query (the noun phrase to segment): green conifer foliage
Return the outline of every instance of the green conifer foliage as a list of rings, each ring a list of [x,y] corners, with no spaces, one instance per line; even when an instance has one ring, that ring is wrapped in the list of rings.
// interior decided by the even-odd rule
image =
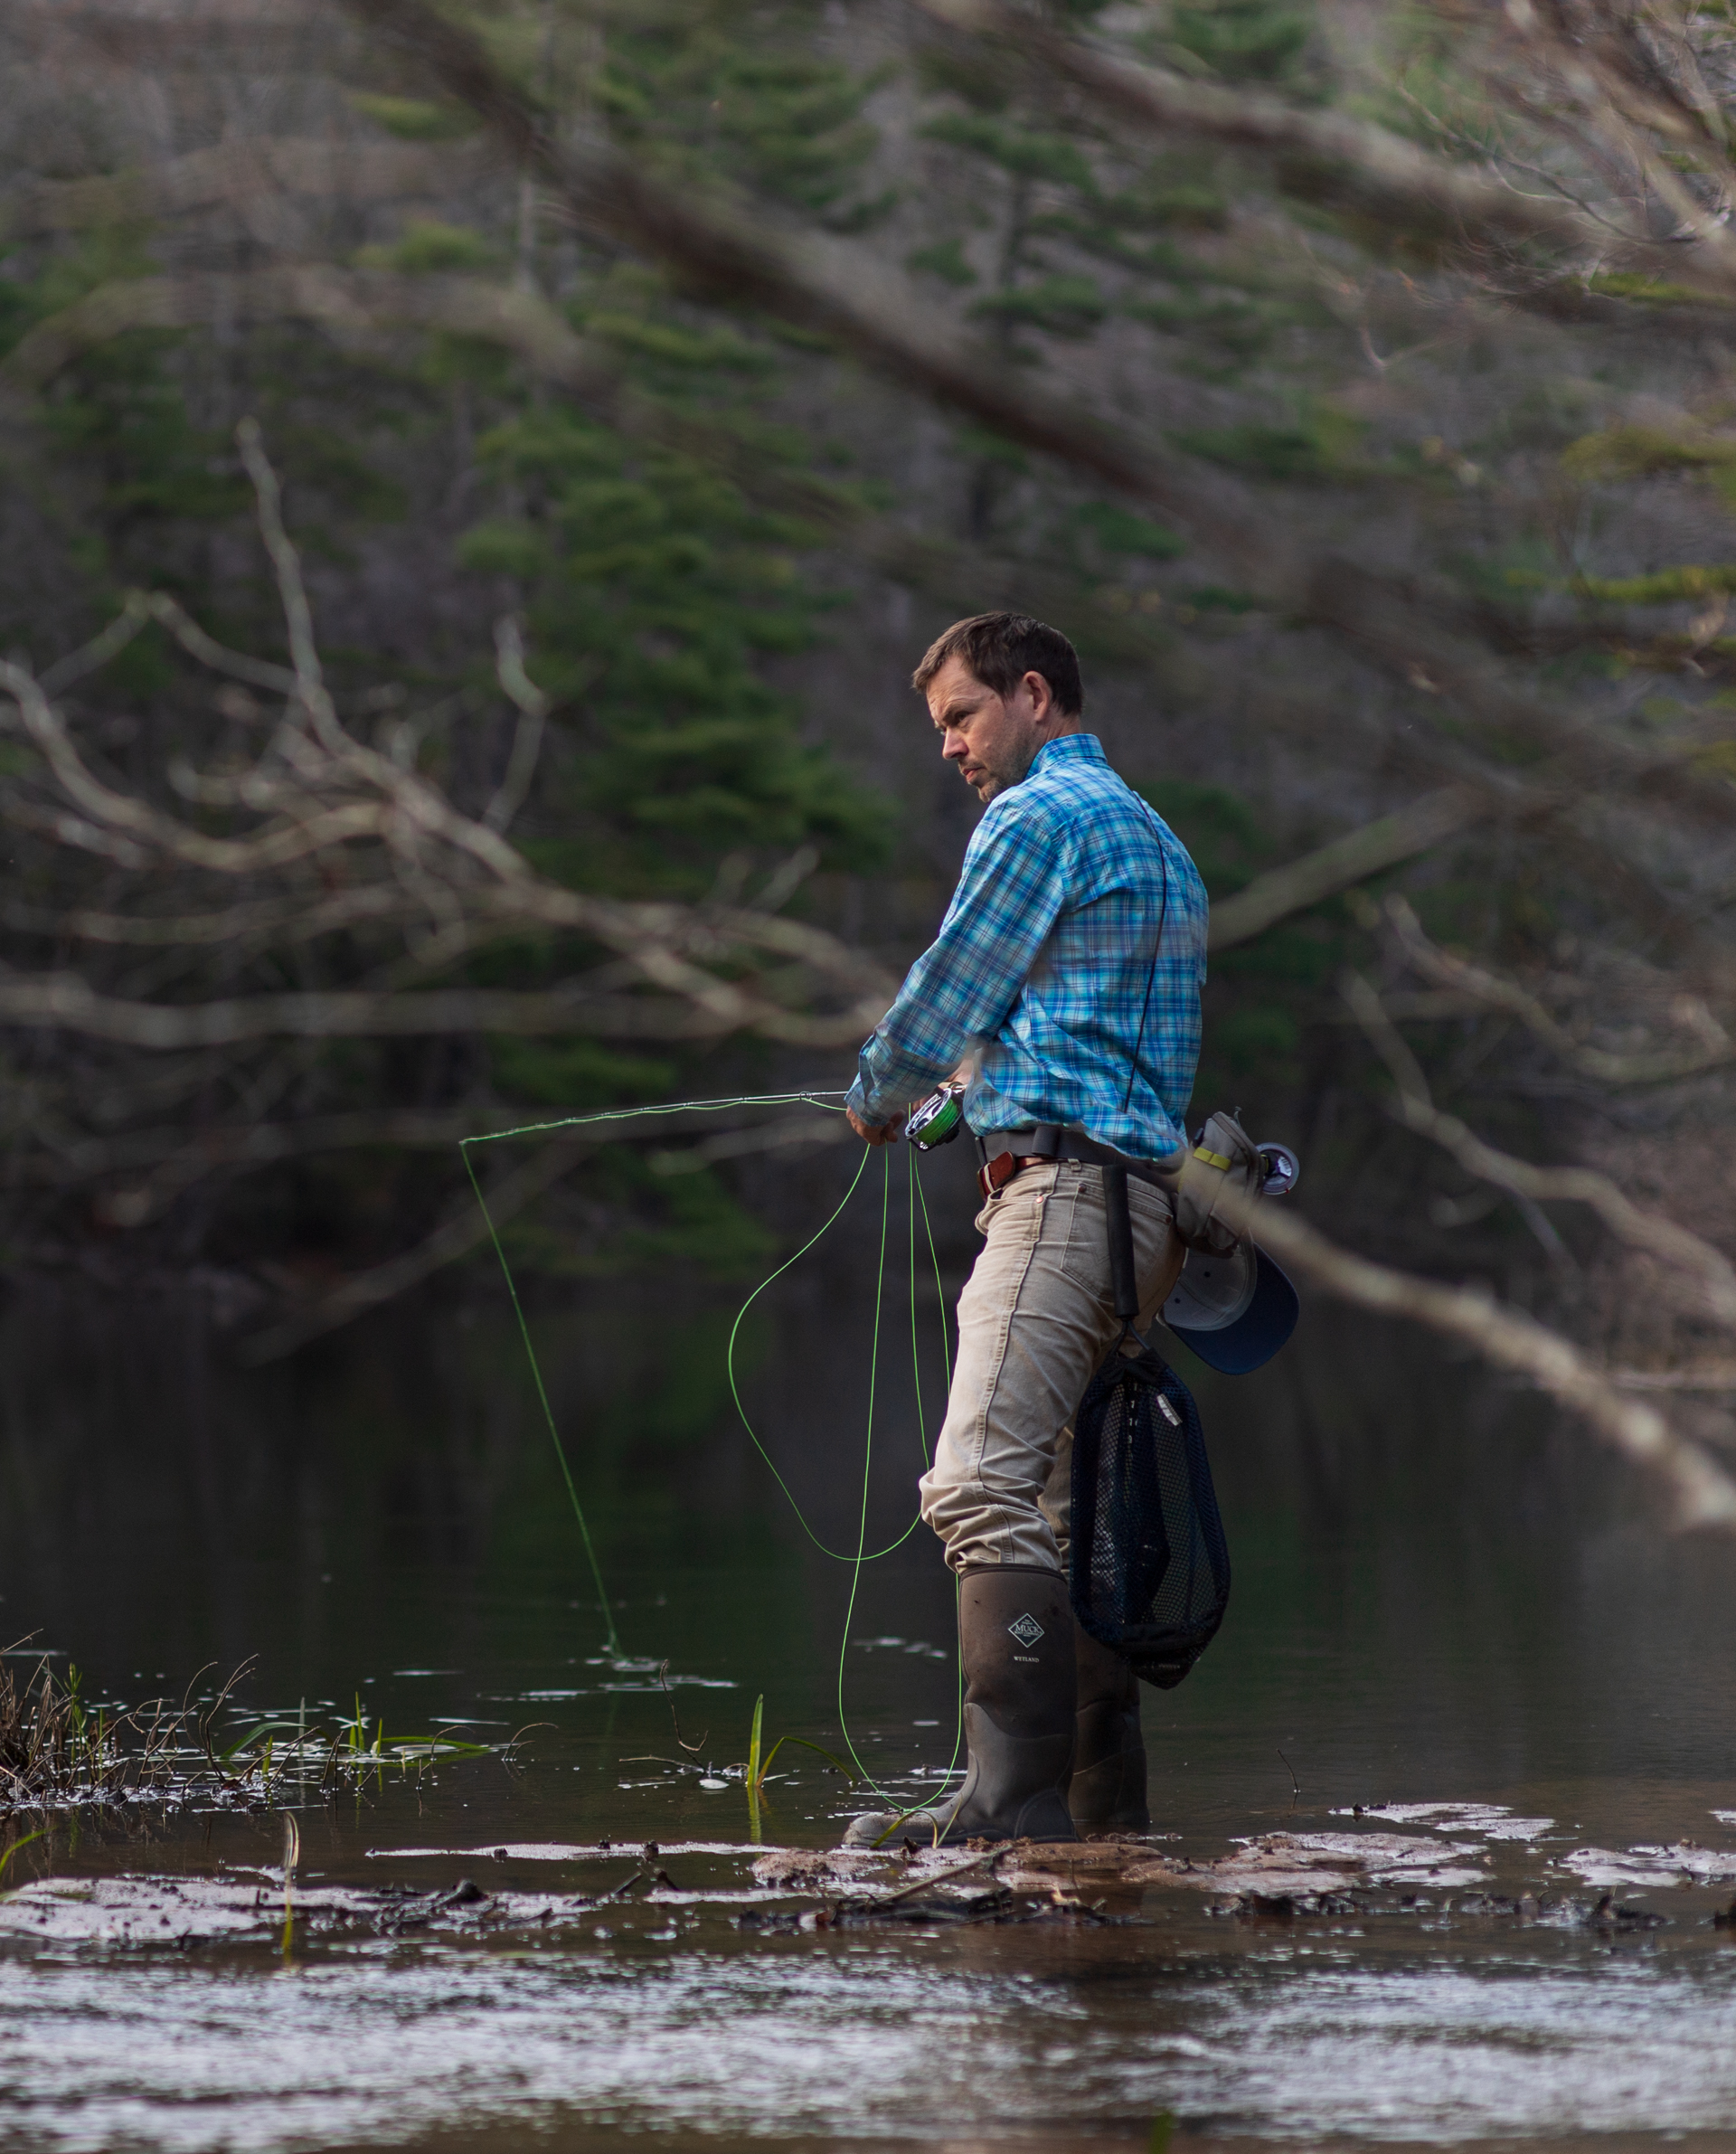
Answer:
[[[1282,80],[1296,73],[1309,40],[1311,24],[1307,11],[1263,0],[1191,0],[1173,7],[1168,34],[1174,44],[1225,80],[1266,82]]]
[[[478,444],[484,468],[520,497],[520,515],[478,522],[459,543],[465,566],[509,574],[521,584],[545,684],[563,700],[571,747],[556,781],[572,827],[542,844],[542,861],[597,887],[703,888],[721,852],[744,846],[777,852],[813,841],[841,864],[864,865],[882,852],[883,811],[823,750],[802,740],[796,706],[764,678],[763,659],[805,648],[817,631],[822,602],[797,566],[801,527],[757,507],[730,481],[677,451],[646,449],[573,412],[542,411],[504,420]]]
[[[1605,236],[1664,213],[1669,173],[1715,205],[1734,79],[1723,34],[1691,22],[1716,117],[1686,97],[1652,196],[1609,197],[1619,156],[1575,147],[1574,75],[1543,76],[1511,10],[1415,12],[1316,0],[1158,0],[1138,12],[1061,5],[982,38],[915,12],[783,0],[447,0],[559,144],[606,143],[644,181],[892,287],[883,344],[817,335],[818,305],[772,320],[702,260],[591,209],[433,69],[358,31],[344,61],[304,65],[269,126],[284,175],[260,189],[203,107],[165,148],[84,120],[64,170],[108,192],[100,215],[16,170],[0,306],[0,361],[29,422],[13,432],[0,629],[42,660],[89,635],[131,583],[169,590],[226,640],[281,657],[282,630],[231,447],[238,417],[262,420],[344,720],[483,811],[517,737],[494,673],[494,624],[514,616],[551,712],[533,786],[510,827],[541,866],[587,893],[685,901],[763,892],[896,960],[932,931],[967,823],[893,753],[896,817],[871,782],[910,658],[945,619],[1005,602],[1040,611],[1075,636],[1119,764],[1153,782],[1222,902],[1288,858],[1462,776],[1510,805],[1430,874],[1456,894],[1438,921],[1552,994],[1557,942],[1606,931],[1634,959],[1723,915],[1729,872],[1657,803],[1730,772],[1717,700],[1736,671],[1728,298],[1709,293],[1701,240],[1555,248],[1456,208],[1494,185],[1513,220],[1597,202]],[[287,1092],[247,1063],[259,1098],[315,1114],[375,1101],[584,1106],[687,1086],[697,1053],[622,1025],[619,1037],[310,1049]],[[1332,897],[1213,959],[1207,1077],[1250,1100],[1332,1091],[1363,1048],[1334,997],[1340,962],[1372,963]],[[80,694],[88,744],[167,798],[178,758],[228,768],[259,736],[153,632]],[[524,934],[465,951],[441,982],[538,987],[604,962],[581,937]],[[225,993],[329,985],[387,959],[363,931],[236,960]],[[721,1185],[619,1161],[593,1185],[698,1231]],[[1024,389],[1138,444],[1129,484],[1035,421],[996,432]],[[1196,132],[1091,90],[1107,57],[1221,114]],[[969,342],[1005,399],[958,417],[958,372],[890,365],[889,351]],[[193,961],[158,955],[104,976],[139,997],[193,992]],[[1401,224],[1379,192],[1412,155],[1436,175],[1440,201]],[[373,176],[347,191],[315,168],[332,144]],[[875,678],[859,769],[847,689]],[[331,1170],[334,1217],[380,1176]],[[1658,751],[1640,784],[1612,778],[1637,741]],[[1050,66],[1087,18],[1090,69]],[[1404,140],[1358,164],[1372,113]],[[1438,664],[1434,632],[1487,668]],[[1587,854],[1566,866],[1565,799]]]

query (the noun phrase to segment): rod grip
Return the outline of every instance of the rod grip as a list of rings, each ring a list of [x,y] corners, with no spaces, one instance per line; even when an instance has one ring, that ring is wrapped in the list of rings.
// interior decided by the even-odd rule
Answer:
[[[1107,1165],[1102,1168],[1109,1270],[1115,1316],[1124,1323],[1131,1323],[1139,1314],[1139,1299],[1133,1242],[1127,1168]]]

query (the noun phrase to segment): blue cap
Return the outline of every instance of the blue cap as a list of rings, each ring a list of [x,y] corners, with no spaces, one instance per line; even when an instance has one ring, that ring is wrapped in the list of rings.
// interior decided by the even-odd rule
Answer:
[[[1175,1287],[1160,1312],[1164,1323],[1209,1367],[1229,1375],[1250,1373],[1272,1358],[1288,1340],[1297,1322],[1299,1302],[1293,1285],[1274,1260],[1250,1241],[1243,1241],[1224,1259],[1190,1250]]]

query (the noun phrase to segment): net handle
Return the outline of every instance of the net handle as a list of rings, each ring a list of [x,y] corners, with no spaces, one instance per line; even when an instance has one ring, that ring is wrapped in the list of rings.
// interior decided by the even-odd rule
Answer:
[[[1139,1313],[1139,1298],[1133,1241],[1127,1167],[1105,1164],[1102,1169],[1109,1261],[1114,1316],[1126,1327],[1131,1327]]]

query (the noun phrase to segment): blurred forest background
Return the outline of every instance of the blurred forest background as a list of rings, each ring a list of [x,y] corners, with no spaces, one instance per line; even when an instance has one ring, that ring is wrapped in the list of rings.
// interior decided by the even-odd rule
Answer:
[[[1681,1517],[1736,1520],[1725,1463],[1736,1277],[1727,1259],[1736,829],[1736,27],[1728,6],[1660,0],[525,0],[430,8],[408,0],[20,0],[0,14],[0,704],[5,1265],[135,1282],[195,1276],[250,1355],[278,1355],[480,1252],[459,1137],[616,1104],[849,1081],[855,1046],[940,916],[974,814],[905,682],[929,636],[959,613],[1017,604],[1073,637],[1109,755],[1193,846],[1215,902],[1199,1117],[1223,1103],[1303,1153],[1307,1184],[1276,1246],[1317,1289],[1422,1318],[1550,1391],[1664,1479]],[[525,1277],[683,1262],[737,1271],[788,1241],[755,1163],[825,1139],[812,1113],[493,1148],[491,1200]]]

